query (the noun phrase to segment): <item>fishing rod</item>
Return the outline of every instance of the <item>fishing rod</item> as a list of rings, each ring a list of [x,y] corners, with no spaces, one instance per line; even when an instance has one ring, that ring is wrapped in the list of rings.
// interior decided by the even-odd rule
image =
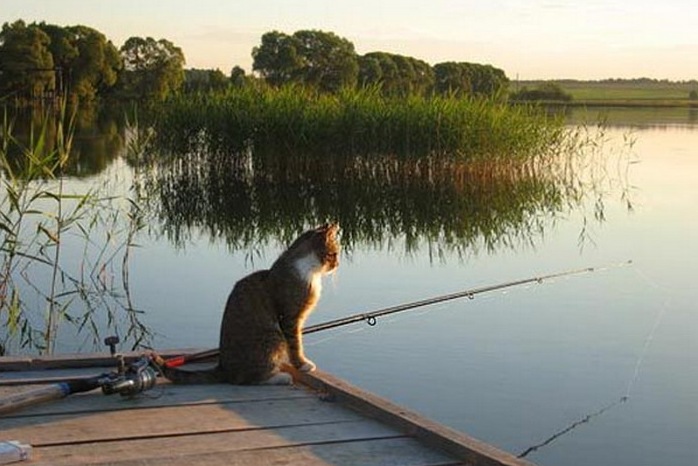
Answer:
[[[50,379],[37,379],[28,383],[54,383],[50,386],[0,399],[0,416],[8,412],[50,400],[63,398],[71,394],[90,391],[100,387],[105,395],[117,393],[126,396],[132,396],[151,389],[156,383],[157,372],[152,366],[151,356],[144,356],[136,361],[126,365],[122,355],[115,355],[115,346],[118,341],[118,337],[109,337],[104,341],[110,348],[112,356],[118,361],[118,371],[92,376],[60,380]],[[455,292],[366,312],[358,313],[345,317],[310,326],[303,329],[302,334],[310,334],[365,321],[371,326],[376,326],[378,317],[403,312],[430,305],[466,297],[471,299],[480,294],[535,283],[539,284],[551,279],[594,272],[606,268],[631,264],[632,260],[603,267],[590,267],[575,269]],[[217,357],[220,349],[216,348],[200,352],[167,358],[163,362],[169,367],[176,367],[192,362],[198,362]],[[16,385],[18,381],[11,381],[11,385]],[[1,379],[0,385],[5,385]]]
[[[379,317],[408,311],[434,304],[467,297],[472,299],[481,294],[533,283],[540,284],[547,280],[568,276],[594,272],[599,270],[631,264],[632,260],[600,267],[587,267],[521,279],[498,284],[469,289],[388,307],[372,311],[358,313],[345,317],[306,327],[302,330],[302,334],[310,334],[340,327],[364,321],[370,326],[375,326]],[[108,383],[105,392],[119,392],[127,394],[137,393],[152,387],[150,373],[141,368],[138,364],[138,370],[132,371],[118,370],[119,378],[107,378]],[[219,354],[218,347],[204,351],[165,358],[163,363],[169,367],[177,367],[188,363],[199,362],[216,358]],[[90,377],[78,377],[64,382],[75,382],[91,379],[91,385],[78,385],[85,390],[90,386],[94,387],[98,379]],[[66,387],[62,386],[51,391],[54,397],[65,397]],[[104,341],[112,348],[114,354],[113,342]],[[44,384],[54,380],[43,380]],[[105,379],[101,378],[102,387]],[[0,379],[0,386],[5,385]],[[71,388],[70,393],[76,393]],[[146,383],[140,382],[147,379]],[[18,383],[13,380],[12,384]]]
[[[533,283],[540,284],[547,280],[569,276],[595,272],[604,269],[628,265],[633,262],[629,260],[621,263],[598,267],[586,267],[526,278],[498,284],[469,289],[392,306],[368,312],[358,313],[345,317],[306,327],[302,330],[302,334],[310,334],[365,321],[370,326],[376,326],[378,317],[399,313],[434,304],[462,298],[474,299],[477,295],[490,292],[524,285]],[[218,356],[220,350],[216,348],[196,353],[166,359],[165,364],[169,367],[176,367],[188,363],[212,358]]]
[[[17,393],[0,399],[0,418],[7,414],[20,409],[55,400],[61,399],[74,394],[86,392],[101,388],[103,395],[110,395],[118,393],[123,396],[131,397],[151,389],[155,386],[158,373],[149,357],[144,356],[125,366],[122,371],[105,373],[94,376],[67,378],[63,380],[44,380],[38,379],[29,381],[25,384],[44,384],[49,381],[53,383],[30,390]],[[12,380],[10,385],[22,385],[22,380]]]
[[[100,388],[105,395],[119,394],[128,397],[132,397],[153,388],[159,371],[149,356],[143,356],[136,360],[127,363],[123,355],[115,353],[115,346],[119,341],[118,337],[112,336],[105,339],[105,344],[110,346],[112,356],[117,364],[117,370],[92,376],[67,378],[63,379],[55,378],[27,380],[18,379],[10,380],[9,385],[36,384],[49,384],[38,388],[13,394],[0,399],[0,417],[20,409],[55,400],[61,399],[73,394],[87,392]],[[6,384],[0,382],[0,386]]]

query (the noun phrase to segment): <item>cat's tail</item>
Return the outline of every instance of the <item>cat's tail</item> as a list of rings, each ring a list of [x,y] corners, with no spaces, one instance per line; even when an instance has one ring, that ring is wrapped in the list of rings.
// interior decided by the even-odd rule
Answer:
[[[161,374],[171,382],[177,384],[210,384],[223,382],[222,372],[218,366],[206,369],[192,370],[182,369],[168,366],[166,361],[160,356],[153,352],[150,356],[152,361],[157,367]]]

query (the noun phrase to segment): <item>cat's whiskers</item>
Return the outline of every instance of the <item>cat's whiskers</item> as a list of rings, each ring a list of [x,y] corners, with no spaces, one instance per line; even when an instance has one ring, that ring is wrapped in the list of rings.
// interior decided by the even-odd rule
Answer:
[[[338,275],[337,271],[338,269],[336,266],[334,269],[327,273],[327,274],[331,276],[331,281],[334,289],[335,287],[336,289],[338,279]]]

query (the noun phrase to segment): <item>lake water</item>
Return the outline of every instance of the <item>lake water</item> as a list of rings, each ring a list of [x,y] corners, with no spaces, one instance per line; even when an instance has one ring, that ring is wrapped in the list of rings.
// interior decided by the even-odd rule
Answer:
[[[589,266],[600,267],[597,271],[431,306],[381,319],[372,328],[362,323],[306,336],[306,353],[320,368],[454,428],[517,454],[590,415],[589,420],[526,457],[541,465],[659,465],[688,466],[698,464],[698,295],[694,281],[698,275],[698,124],[694,115],[685,110],[655,113],[652,118],[627,111],[608,114],[606,150],[614,163],[596,187],[597,193],[571,208],[531,209],[527,203],[506,208],[518,220],[486,241],[471,236],[463,247],[452,247],[445,233],[411,235],[404,225],[417,224],[408,207],[391,218],[391,205],[361,206],[346,239],[352,239],[337,273],[324,281],[323,296],[309,324],[461,290]],[[195,206],[181,224],[160,234],[141,233],[130,261],[131,297],[156,335],[152,343],[156,348],[216,347],[223,304],[235,280],[254,270],[271,265],[285,243],[275,232],[293,230],[288,226],[265,234],[265,241],[243,240],[246,222],[266,232],[259,219],[240,217],[235,225],[195,217],[208,207]],[[126,163],[117,157],[105,171],[76,183],[86,185],[96,178],[108,178],[129,186],[132,174]],[[428,211],[444,211],[442,221],[459,223],[458,232],[468,230],[467,209],[449,211],[446,203],[429,198]],[[72,337],[58,341],[57,351],[71,351],[80,346]],[[179,184],[172,190],[192,197],[192,187]],[[306,204],[289,203],[277,208],[290,211]],[[497,222],[505,210],[486,211]],[[602,201],[604,221],[596,219]],[[350,208],[353,199],[336,199]],[[264,205],[257,194],[256,209]]]

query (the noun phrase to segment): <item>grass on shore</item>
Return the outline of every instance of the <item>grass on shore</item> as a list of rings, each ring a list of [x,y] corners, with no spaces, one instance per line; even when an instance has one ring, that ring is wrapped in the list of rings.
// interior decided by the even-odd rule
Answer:
[[[564,80],[540,81],[520,81],[511,83],[511,90],[515,91],[524,87],[535,88],[547,82],[554,82],[565,92],[572,96],[572,101],[567,105],[608,106],[647,107],[685,107],[698,106],[698,99],[690,99],[689,96],[692,91],[698,92],[698,83],[694,81],[686,82],[680,82],[648,80],[616,80],[588,81]]]

